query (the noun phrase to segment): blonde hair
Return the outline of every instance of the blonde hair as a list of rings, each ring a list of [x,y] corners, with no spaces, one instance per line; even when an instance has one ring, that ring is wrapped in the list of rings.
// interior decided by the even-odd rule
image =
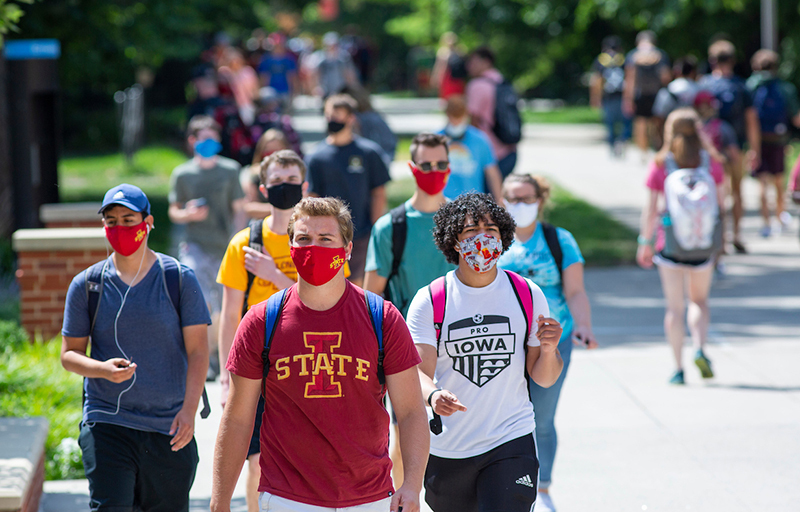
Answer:
[[[350,211],[347,205],[342,201],[336,198],[326,197],[322,198],[314,197],[309,197],[304,199],[294,207],[293,213],[288,225],[287,231],[290,242],[293,241],[294,233],[294,226],[297,220],[307,217],[332,217],[336,219],[345,247],[353,240],[354,228]]]
[[[512,183],[518,183],[529,184],[534,188],[537,198],[541,200],[541,208],[543,209],[549,200],[551,187],[548,181],[543,176],[535,176],[528,174],[514,174],[512,173],[507,176],[503,182],[503,188]]]
[[[304,161],[293,150],[287,149],[274,152],[263,160],[260,165],[259,175],[262,184],[266,187],[268,180],[268,170],[271,165],[275,164],[281,167],[286,168],[292,166],[296,166],[299,168],[301,180],[305,182],[306,170],[306,166]]]
[[[719,153],[708,138],[702,131],[702,123],[696,111],[688,107],[675,109],[669,114],[665,122],[664,135],[664,143],[661,149],[656,155],[655,160],[659,165],[663,165],[668,154],[672,153],[678,167],[685,168],[692,168],[700,166],[700,153],[703,149],[715,160],[721,163],[726,161],[725,157]]]

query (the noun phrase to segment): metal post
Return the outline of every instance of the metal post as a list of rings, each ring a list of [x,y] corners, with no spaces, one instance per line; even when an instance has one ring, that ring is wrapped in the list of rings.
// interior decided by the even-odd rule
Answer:
[[[777,2],[777,0],[761,0],[761,48],[778,51]]]

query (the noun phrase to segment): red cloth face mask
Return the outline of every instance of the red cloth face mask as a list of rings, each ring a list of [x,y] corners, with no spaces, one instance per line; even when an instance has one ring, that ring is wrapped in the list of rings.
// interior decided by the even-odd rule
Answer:
[[[129,256],[136,252],[145,241],[149,228],[144,221],[137,225],[129,226],[118,225],[111,227],[105,226],[105,231],[106,237],[114,251],[123,256]]]
[[[290,249],[290,254],[298,273],[303,280],[314,286],[320,286],[325,284],[333,279],[345,263],[346,259],[346,253],[344,248],[333,248],[310,245],[309,246],[297,247],[292,246]]]
[[[415,166],[409,162],[409,166],[415,178],[417,184],[421,190],[430,195],[438,195],[445,187],[449,178],[450,172],[449,168],[445,171],[438,171],[432,170],[428,172],[424,172],[420,170]]]

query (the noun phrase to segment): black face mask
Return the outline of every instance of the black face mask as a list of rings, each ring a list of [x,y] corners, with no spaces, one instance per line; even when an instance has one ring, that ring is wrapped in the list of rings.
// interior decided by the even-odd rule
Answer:
[[[302,185],[284,182],[267,188],[267,199],[270,204],[276,208],[282,210],[287,210],[292,208],[302,200]]]
[[[333,120],[328,121],[327,129],[329,133],[334,134],[339,132],[345,128],[346,124],[342,122]]]

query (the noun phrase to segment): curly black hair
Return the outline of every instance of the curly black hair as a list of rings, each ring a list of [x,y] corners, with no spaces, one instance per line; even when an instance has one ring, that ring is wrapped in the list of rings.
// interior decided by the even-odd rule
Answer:
[[[512,217],[505,209],[498,205],[489,194],[466,193],[459,196],[453,201],[447,203],[438,210],[434,217],[435,226],[433,230],[434,241],[449,263],[458,264],[460,255],[455,248],[458,243],[458,236],[463,230],[468,216],[476,222],[482,219],[490,219],[499,229],[504,252],[510,247],[514,240],[516,226]]]

